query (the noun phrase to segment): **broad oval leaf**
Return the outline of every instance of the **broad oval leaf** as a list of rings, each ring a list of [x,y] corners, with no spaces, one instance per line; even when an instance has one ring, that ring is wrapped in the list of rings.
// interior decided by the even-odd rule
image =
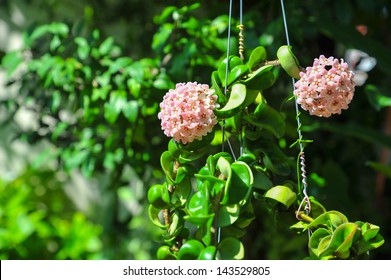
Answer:
[[[227,260],[240,260],[244,258],[244,247],[241,241],[237,239],[232,237],[228,237],[228,238],[223,239],[219,244],[217,248],[218,251],[216,259]]]
[[[216,222],[218,227],[225,227],[233,224],[239,218],[240,212],[240,208],[238,204],[232,204],[234,205],[220,206],[218,210]]]
[[[153,224],[154,224],[160,228],[162,229],[166,229],[167,227],[166,225],[162,223],[160,218],[159,215],[161,211],[162,210],[155,207],[152,205],[150,205],[148,209],[148,213],[149,217]]]
[[[246,88],[243,84],[239,83],[238,83],[234,85],[233,84],[232,88],[228,101],[222,109],[217,109],[216,108],[215,113],[217,117],[225,118],[230,117],[236,114],[241,107],[245,100],[246,96]]]
[[[322,214],[309,224],[309,227],[316,227],[320,225],[323,225],[334,228],[338,227],[340,225],[348,222],[348,220],[345,215],[340,212],[333,210],[332,210]]]
[[[178,253],[178,259],[181,260],[193,260],[198,258],[202,251],[205,247],[199,240],[193,239],[189,239],[191,240],[186,241],[181,247]]]
[[[201,252],[198,258],[200,260],[214,260],[216,255],[217,249],[215,246],[206,246]]]
[[[267,57],[267,54],[265,48],[262,46],[257,46],[251,53],[248,62],[246,63],[249,68],[251,69],[261,62],[265,61]]]
[[[293,53],[291,49],[291,46],[284,45],[279,48],[277,52],[277,56],[283,69],[287,72],[287,74],[296,79],[300,79],[300,66],[298,61],[296,57]]]
[[[280,185],[273,187],[270,189],[265,193],[265,197],[272,200],[282,204],[287,208],[288,208],[295,202],[297,197],[295,192],[294,192],[288,187],[283,185]]]
[[[223,199],[220,204],[226,205],[235,204],[240,202],[245,199],[248,193],[252,186],[254,178],[251,170],[249,166],[244,162],[238,161],[231,164],[231,179],[227,182],[225,190]]]

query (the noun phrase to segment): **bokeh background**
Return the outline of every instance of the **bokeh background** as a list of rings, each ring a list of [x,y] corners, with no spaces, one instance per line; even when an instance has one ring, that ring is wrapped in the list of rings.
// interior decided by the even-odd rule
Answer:
[[[159,161],[160,154],[166,149],[168,140],[162,133],[157,115],[159,103],[165,93],[178,82],[195,81],[210,84],[210,75],[226,54],[229,1],[79,0],[0,0],[0,157],[0,259],[153,259],[160,244],[160,234],[149,220],[147,213],[148,203],[146,196],[149,186],[164,180]],[[387,243],[370,254],[371,259],[390,259],[391,219],[390,203],[391,199],[391,2],[384,0],[322,0],[310,1],[289,0],[285,4],[292,47],[302,66],[310,65],[313,59],[321,54],[347,59],[360,81],[348,111],[328,119],[313,118],[303,111],[301,115],[304,137],[315,141],[306,146],[307,172],[309,179],[309,192],[328,208],[344,212],[350,220],[369,221],[380,226]],[[291,231],[285,217],[273,215],[264,205],[258,202],[255,206],[257,216],[244,240],[247,259],[301,259],[307,256],[307,237]],[[264,45],[273,60],[279,45],[286,44],[279,0],[254,1],[244,0],[245,49],[250,50],[259,45]],[[286,113],[287,131],[280,144],[288,154],[296,155],[297,151],[288,148],[297,138],[294,104],[284,101],[292,94],[291,80],[282,74],[277,84],[266,92],[269,102]],[[232,53],[237,53],[239,8],[239,1],[234,1],[233,18]],[[210,148],[213,153],[219,149],[219,145]]]

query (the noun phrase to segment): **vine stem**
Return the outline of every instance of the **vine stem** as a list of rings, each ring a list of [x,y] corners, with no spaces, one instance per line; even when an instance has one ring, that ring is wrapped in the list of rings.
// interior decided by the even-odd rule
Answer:
[[[299,190],[300,188],[304,197],[299,207],[299,212],[300,212],[302,205],[305,204],[304,208],[307,215],[308,215],[311,209],[311,205],[307,193],[307,184],[306,169],[304,153],[303,138],[301,131],[301,127],[302,125],[300,119],[300,111],[298,105],[296,96],[294,94],[296,115],[297,127],[298,138],[297,143],[299,144],[300,154],[299,152],[300,162],[299,160],[301,174],[302,182],[301,180],[302,186],[302,190],[300,187],[300,181],[299,184]],[[281,8],[282,14],[285,33],[287,44],[290,45],[290,42],[287,22],[284,4],[284,0],[280,0],[281,4]],[[292,76],[292,85],[293,91],[295,88],[295,80]],[[296,217],[299,218],[299,216]]]

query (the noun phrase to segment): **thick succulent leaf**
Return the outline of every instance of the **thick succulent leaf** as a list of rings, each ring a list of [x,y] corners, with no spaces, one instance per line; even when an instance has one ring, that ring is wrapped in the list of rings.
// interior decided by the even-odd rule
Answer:
[[[321,240],[327,236],[330,236],[330,232],[326,229],[324,228],[320,228],[316,230],[315,230],[311,236],[308,245],[311,253],[312,253],[318,257],[319,255],[319,250],[318,248],[321,241]]]
[[[214,260],[216,255],[217,249],[215,246],[206,246],[201,252],[198,258],[200,260]]]
[[[249,68],[251,69],[255,67],[260,63],[266,60],[267,56],[267,54],[265,48],[262,46],[257,46],[251,53],[248,62],[246,63]]]
[[[172,154],[168,151],[164,151],[161,156],[160,161],[162,168],[163,172],[165,173],[168,180],[170,184],[174,184],[174,180],[173,163],[175,159]]]
[[[295,192],[294,192],[288,187],[283,185],[280,185],[273,187],[270,189],[265,193],[265,197],[274,201],[282,204],[287,208],[288,208],[295,202],[297,197]]]
[[[227,260],[240,260],[244,258],[244,247],[242,243],[237,239],[232,237],[228,237],[228,238],[223,239],[219,244],[217,248],[218,252],[216,258],[216,259]]]
[[[160,219],[159,215],[161,211],[161,209],[159,209],[151,205],[150,205],[148,210],[148,214],[150,219],[152,222],[154,224],[162,229],[166,229],[168,227],[162,223]]]
[[[246,86],[248,89],[261,91],[266,89],[270,87],[275,83],[276,79],[276,78],[271,70],[273,69],[273,65],[266,65],[261,67],[252,73],[248,75],[246,79],[242,81]]]
[[[231,117],[238,113],[239,110],[241,109],[246,97],[246,86],[240,83],[239,83],[232,85],[232,89],[228,100],[224,107],[220,109],[216,109],[215,112],[216,116],[222,118],[226,118]]]
[[[222,86],[225,86],[226,77],[227,67],[227,61],[228,63],[228,75],[230,75],[230,73],[235,67],[239,65],[243,65],[243,61],[237,56],[233,56],[231,55],[228,59],[224,59],[219,65],[217,70],[219,79],[221,82]]]
[[[274,134],[278,138],[283,136],[285,132],[285,121],[281,114],[276,110],[264,102],[261,102],[255,110],[253,114],[250,114],[243,117],[244,120],[253,125],[257,127],[265,129],[269,131]]]
[[[199,240],[194,239],[190,239],[183,244],[178,252],[178,259],[181,260],[194,260],[198,258],[202,251],[205,247]]]
[[[300,66],[298,61],[296,57],[293,53],[291,49],[291,46],[284,45],[279,48],[277,52],[277,56],[283,69],[287,72],[287,74],[296,79],[300,79]]]
[[[240,214],[240,208],[238,204],[234,204],[232,205],[220,206],[217,213],[217,218],[216,222],[218,227],[225,227],[233,224],[239,218]]]
[[[228,204],[234,204],[238,203],[244,199],[245,199],[253,183],[253,176],[252,172],[250,168],[247,164],[243,162],[237,161],[230,166],[231,170],[231,180],[227,182],[223,199],[222,198],[221,204],[225,205]]]
[[[191,198],[189,202],[188,209],[190,216],[200,217],[204,217],[209,215],[209,196],[207,191],[199,191],[194,194]]]
[[[345,215],[340,212],[333,210],[332,210],[322,214],[309,224],[309,227],[316,227],[320,225],[336,228],[340,225],[348,222],[348,220]]]

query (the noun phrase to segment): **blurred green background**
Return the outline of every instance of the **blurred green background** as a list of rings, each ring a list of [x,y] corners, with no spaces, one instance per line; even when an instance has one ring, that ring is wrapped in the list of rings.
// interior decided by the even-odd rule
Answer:
[[[160,234],[149,220],[147,213],[148,204],[146,197],[148,187],[163,180],[159,158],[169,142],[161,130],[157,114],[162,96],[178,82],[196,81],[210,84],[210,74],[226,54],[229,1],[79,0],[0,0],[0,179],[0,259],[154,259],[161,240]],[[342,211],[352,220],[364,220],[379,225],[386,242],[380,249],[371,252],[371,259],[389,259],[391,231],[391,155],[391,4],[385,0],[325,0],[309,1],[289,0],[285,4],[293,49],[302,66],[310,65],[313,59],[321,54],[345,58],[348,48],[365,52],[352,65],[364,83],[356,88],[355,96],[347,111],[327,119],[312,118],[306,111],[301,114],[304,137],[315,141],[306,147],[307,169],[309,180],[309,192],[330,209]],[[254,204],[257,216],[244,240],[248,259],[301,259],[307,256],[307,237],[290,231],[283,215],[277,217],[268,212],[265,205]],[[245,49],[250,50],[259,45],[265,46],[272,60],[279,46],[286,43],[279,1],[244,1]],[[267,91],[268,101],[286,114],[287,132],[280,145],[287,147],[297,139],[294,104],[284,102],[291,94],[291,80],[282,74],[276,85]],[[234,0],[233,19],[232,53],[237,53],[239,2]],[[285,148],[286,154],[295,155],[297,151]],[[209,152],[219,151],[219,146],[214,146]]]

